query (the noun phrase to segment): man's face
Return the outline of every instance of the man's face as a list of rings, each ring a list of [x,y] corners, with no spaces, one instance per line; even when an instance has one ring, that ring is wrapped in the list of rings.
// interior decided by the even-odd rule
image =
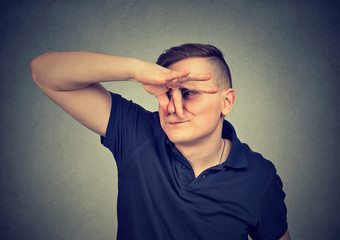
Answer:
[[[176,91],[181,91],[184,119],[181,119],[176,113],[172,94],[170,91],[170,102],[167,112],[159,111],[160,117],[160,122],[163,129],[171,141],[180,145],[189,145],[213,138],[221,136],[223,118],[222,114],[223,100],[223,90],[213,94],[197,92],[184,89],[177,89]],[[188,58],[173,64],[169,66],[169,69],[179,71],[189,70],[193,73],[205,74],[210,73],[213,77],[207,81],[197,82],[198,84],[202,84],[210,86],[216,86],[214,79],[213,66],[204,58]]]

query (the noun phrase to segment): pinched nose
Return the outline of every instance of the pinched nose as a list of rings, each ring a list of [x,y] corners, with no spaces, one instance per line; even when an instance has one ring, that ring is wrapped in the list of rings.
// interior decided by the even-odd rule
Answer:
[[[177,89],[172,89],[171,94],[169,101],[168,108],[168,114],[175,114],[181,119],[185,118],[184,117],[183,111],[182,94],[182,93],[180,89],[176,88]]]

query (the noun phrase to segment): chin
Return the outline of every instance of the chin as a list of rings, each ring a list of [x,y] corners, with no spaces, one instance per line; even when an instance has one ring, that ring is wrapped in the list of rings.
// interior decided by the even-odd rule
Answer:
[[[184,136],[177,134],[169,134],[168,137],[172,143],[173,142],[175,144],[183,144],[191,142],[193,140],[188,136]]]
[[[190,145],[194,143],[198,138],[196,138],[193,136],[185,134],[186,135],[182,135],[176,134],[178,135],[168,135],[168,137],[172,143],[173,142],[176,145]]]

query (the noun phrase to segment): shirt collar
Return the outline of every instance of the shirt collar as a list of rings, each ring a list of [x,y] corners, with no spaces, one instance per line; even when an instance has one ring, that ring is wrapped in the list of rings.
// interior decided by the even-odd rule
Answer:
[[[248,161],[244,152],[242,144],[238,138],[237,137],[236,132],[234,128],[231,123],[224,119],[222,133],[222,138],[231,140],[232,144],[231,149],[226,161],[225,161],[220,165],[215,167],[218,168],[228,167],[235,168],[247,168],[248,166]],[[180,160],[186,160],[184,157],[178,150],[175,146],[169,139],[170,138],[166,138],[166,144],[170,147],[173,154]]]
[[[226,161],[221,164],[222,166],[234,168],[247,168],[248,166],[248,161],[245,154],[244,149],[242,144],[238,138],[235,130],[231,123],[224,119],[222,133],[222,138],[223,138],[231,140],[232,144],[231,149]]]

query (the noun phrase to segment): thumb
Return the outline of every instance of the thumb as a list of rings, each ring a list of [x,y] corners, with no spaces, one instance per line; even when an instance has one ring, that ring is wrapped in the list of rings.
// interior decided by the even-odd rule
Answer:
[[[165,115],[166,116],[168,112],[169,99],[167,95],[166,94],[162,94],[162,95],[157,96],[157,99],[159,103],[159,111],[162,111],[163,115]]]

